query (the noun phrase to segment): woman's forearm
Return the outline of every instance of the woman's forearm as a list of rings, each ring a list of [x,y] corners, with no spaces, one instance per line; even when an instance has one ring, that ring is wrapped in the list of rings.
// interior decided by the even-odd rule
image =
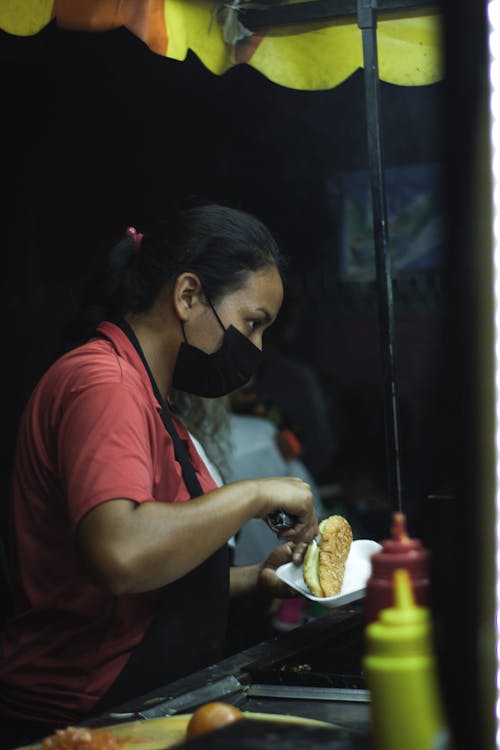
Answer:
[[[86,565],[96,581],[116,595],[142,592],[162,587],[181,577],[200,564],[227,541],[253,515],[255,503],[254,483],[245,481],[232,484],[186,503],[165,503],[147,502],[139,505],[127,499],[110,500],[94,509],[81,521],[77,534],[78,542]]]
[[[297,517],[296,526],[285,533],[296,537],[298,541],[311,538],[317,532],[317,520],[309,485],[296,478],[285,477],[238,481],[214,490],[202,496],[183,503],[147,502],[139,504],[125,498],[110,499],[93,509],[83,518],[77,530],[77,541],[85,564],[97,583],[116,595],[139,593],[160,588],[182,577],[200,564],[218,549],[248,521],[256,517],[263,518],[279,504],[286,512]],[[257,585],[258,574],[248,571],[237,574],[235,590],[252,588]]]
[[[258,580],[260,567],[259,563],[254,565],[232,567],[230,570],[230,592],[231,598],[237,598],[257,593],[258,589]]]

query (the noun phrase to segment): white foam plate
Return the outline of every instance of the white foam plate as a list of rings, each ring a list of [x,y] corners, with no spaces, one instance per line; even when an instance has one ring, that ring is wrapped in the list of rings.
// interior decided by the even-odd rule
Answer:
[[[372,540],[363,539],[353,541],[346,564],[342,588],[339,595],[331,597],[318,597],[311,594],[303,579],[303,565],[298,566],[294,563],[290,562],[279,567],[276,572],[279,578],[308,599],[318,602],[328,608],[333,608],[363,598],[366,590],[366,583],[371,573],[371,556],[382,549],[380,544]]]

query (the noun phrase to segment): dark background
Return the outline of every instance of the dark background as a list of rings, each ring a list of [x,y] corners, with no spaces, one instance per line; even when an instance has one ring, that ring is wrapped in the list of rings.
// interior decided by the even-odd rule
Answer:
[[[217,78],[191,53],[184,63],[157,56],[125,29],[99,34],[63,31],[52,24],[34,37],[0,36],[4,141],[1,178],[4,190],[3,291],[8,393],[4,424],[9,448],[23,401],[57,349],[64,322],[74,308],[84,278],[95,258],[131,224],[141,229],[188,195],[206,198],[253,211],[269,225],[290,261],[288,292],[280,323],[272,334],[274,347],[312,368],[321,388],[332,433],[321,462],[310,462],[319,484],[336,486],[335,497],[325,501],[347,503],[351,513],[360,511],[373,536],[388,533],[382,373],[375,283],[344,282],[339,273],[336,214],[326,184],[339,173],[368,168],[363,73],[359,71],[330,91],[302,92],[275,85],[249,66],[238,66]],[[400,396],[403,490],[408,510],[426,494],[448,480],[430,470],[426,434],[429,405],[434,396],[444,306],[441,268],[400,277],[395,287],[397,362]],[[443,155],[440,130],[443,83],[419,87],[400,87],[381,83],[382,122],[386,167],[440,161]]]

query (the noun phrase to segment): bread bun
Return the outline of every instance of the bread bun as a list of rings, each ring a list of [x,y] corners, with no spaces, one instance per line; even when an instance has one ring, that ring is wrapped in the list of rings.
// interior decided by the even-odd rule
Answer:
[[[319,523],[319,532],[320,540],[319,545],[314,539],[309,545],[304,559],[303,572],[304,581],[313,595],[322,598],[335,596],[339,594],[341,590],[345,571],[345,564],[352,544],[353,536],[350,524],[343,516],[333,515]]]

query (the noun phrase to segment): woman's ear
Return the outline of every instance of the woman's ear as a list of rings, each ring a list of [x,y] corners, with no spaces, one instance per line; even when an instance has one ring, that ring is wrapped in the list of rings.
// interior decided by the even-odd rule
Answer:
[[[200,279],[196,274],[188,272],[184,272],[175,279],[173,294],[173,302],[174,308],[177,314],[182,321],[186,321],[190,319],[192,315],[198,313],[203,302],[203,291]]]

